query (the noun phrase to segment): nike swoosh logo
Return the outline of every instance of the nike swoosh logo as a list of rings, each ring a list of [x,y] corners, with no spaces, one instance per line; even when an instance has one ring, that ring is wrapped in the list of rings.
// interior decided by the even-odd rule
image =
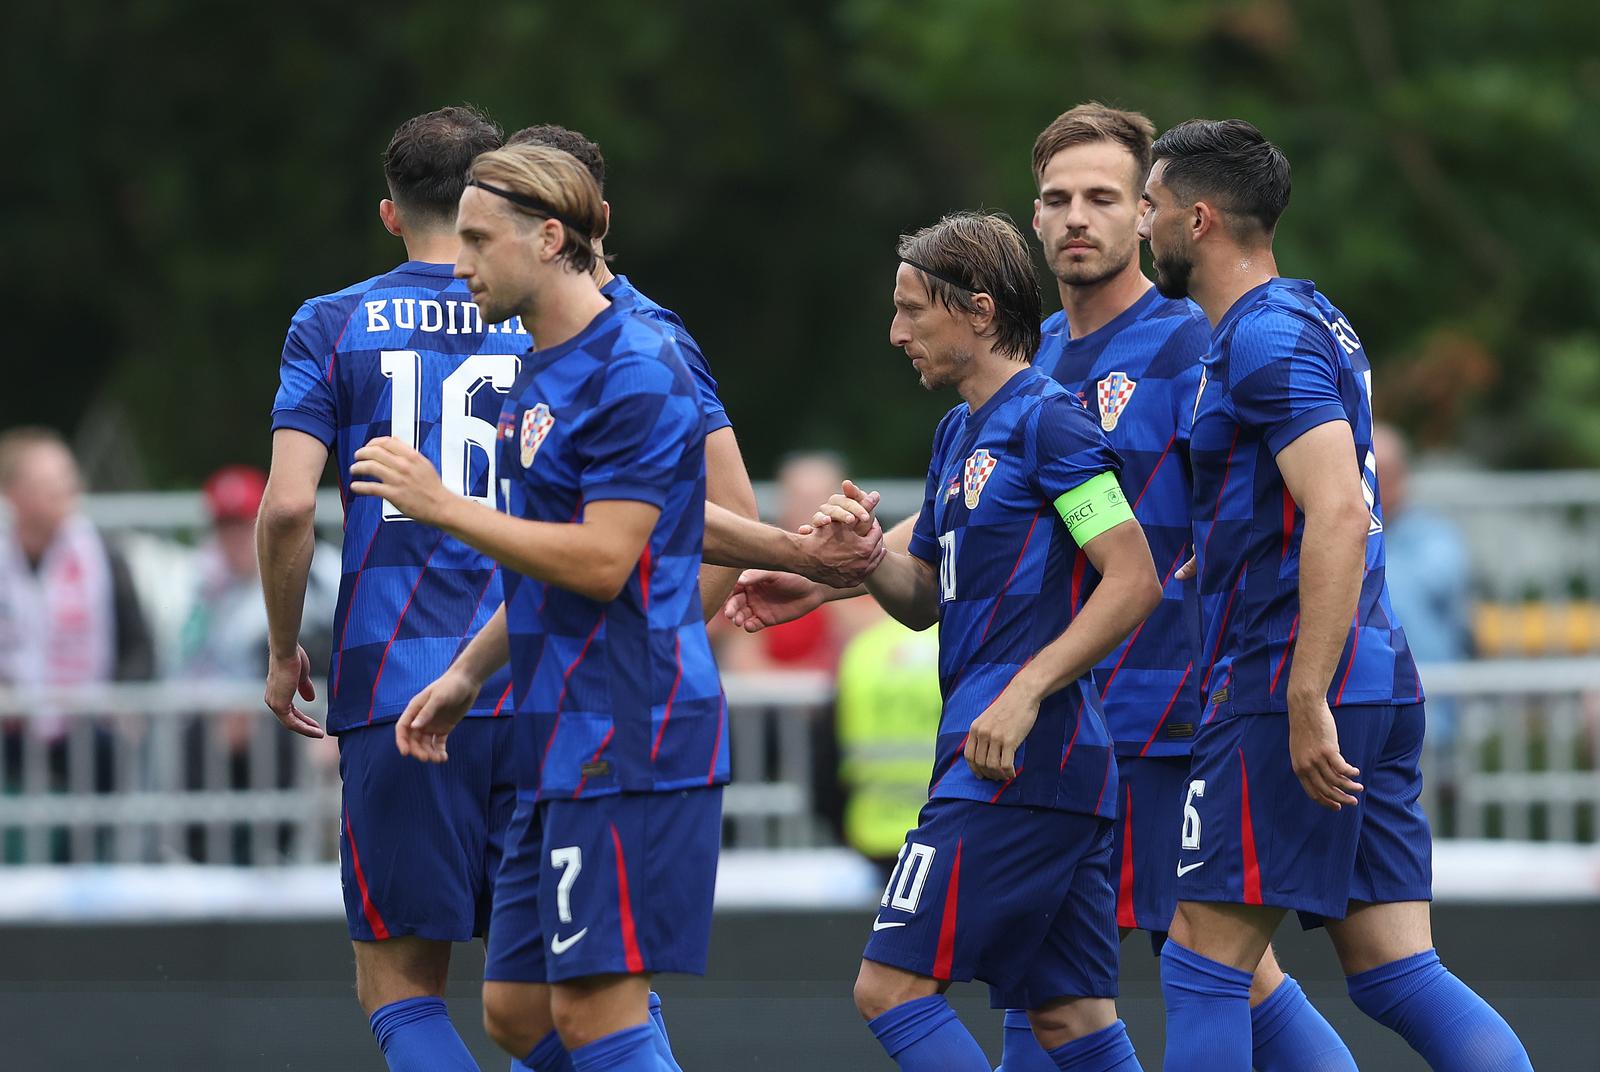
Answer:
[[[589,929],[586,927],[569,937],[564,939],[558,934],[553,936],[551,942],[551,950],[554,955],[561,955],[583,938]]]
[[[886,929],[905,926],[906,922],[884,922],[875,918],[873,925],[874,932]]]
[[[1181,877],[1190,872],[1204,866],[1205,860],[1187,865],[1179,864],[1177,868],[1177,875]]]

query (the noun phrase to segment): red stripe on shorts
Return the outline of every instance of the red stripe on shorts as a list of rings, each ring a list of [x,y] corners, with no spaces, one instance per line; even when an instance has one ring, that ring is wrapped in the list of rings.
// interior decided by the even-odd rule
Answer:
[[[938,948],[932,972],[935,979],[949,980],[952,972],[958,905],[960,866],[963,840],[958,839],[944,904]]]
[[[610,826],[615,851],[621,936],[624,949],[626,968],[631,975],[644,972],[644,963],[637,939],[636,928],[631,906],[631,899],[622,844],[615,825]]]
[[[1262,904],[1261,884],[1251,811],[1247,772],[1241,747],[1238,751],[1241,768],[1241,829],[1244,903],[1258,905]]]

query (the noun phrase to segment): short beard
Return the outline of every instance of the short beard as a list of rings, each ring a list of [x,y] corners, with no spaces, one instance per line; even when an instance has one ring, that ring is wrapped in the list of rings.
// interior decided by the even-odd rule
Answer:
[[[1181,299],[1189,297],[1191,276],[1194,266],[1193,261],[1175,251],[1153,258],[1153,266],[1155,274],[1155,286],[1162,295],[1170,299]]]
[[[1062,285],[1086,287],[1101,284],[1123,272],[1135,255],[1137,246],[1115,263],[1104,263],[1100,265],[1085,262],[1075,263],[1064,253],[1060,256],[1059,266],[1051,264],[1052,273]]]
[[[956,350],[950,352],[944,374],[934,379],[929,379],[929,373],[925,370],[919,374],[919,383],[925,390],[932,391],[957,385],[963,378],[972,361],[973,357],[970,352]]]

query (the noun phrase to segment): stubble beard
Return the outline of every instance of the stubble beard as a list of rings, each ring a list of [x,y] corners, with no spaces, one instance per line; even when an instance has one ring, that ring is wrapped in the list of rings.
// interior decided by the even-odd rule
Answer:
[[[1088,287],[1103,283],[1122,273],[1133,259],[1137,249],[1137,244],[1131,250],[1114,252],[1102,250],[1099,258],[1074,263],[1067,251],[1058,251],[1058,259],[1051,267],[1052,273],[1062,285],[1078,287]]]
[[[1155,286],[1162,295],[1170,299],[1182,299],[1190,296],[1190,282],[1194,265],[1192,261],[1180,253],[1174,251],[1152,258],[1155,277]]]

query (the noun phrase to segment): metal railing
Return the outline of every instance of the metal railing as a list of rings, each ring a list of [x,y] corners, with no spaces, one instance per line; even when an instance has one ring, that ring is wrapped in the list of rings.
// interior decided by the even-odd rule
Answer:
[[[258,682],[166,682],[28,692],[0,690],[5,763],[0,777],[0,858],[7,863],[204,863],[261,867],[319,863],[336,859],[339,798],[336,744],[292,737],[262,709]],[[1437,836],[1595,843],[1600,836],[1600,659],[1437,664],[1424,668],[1432,726],[1425,755],[1425,801]],[[824,673],[727,675],[733,784],[725,795],[726,843],[735,848],[805,848],[832,843],[817,792],[817,733],[826,731],[834,687]]]

